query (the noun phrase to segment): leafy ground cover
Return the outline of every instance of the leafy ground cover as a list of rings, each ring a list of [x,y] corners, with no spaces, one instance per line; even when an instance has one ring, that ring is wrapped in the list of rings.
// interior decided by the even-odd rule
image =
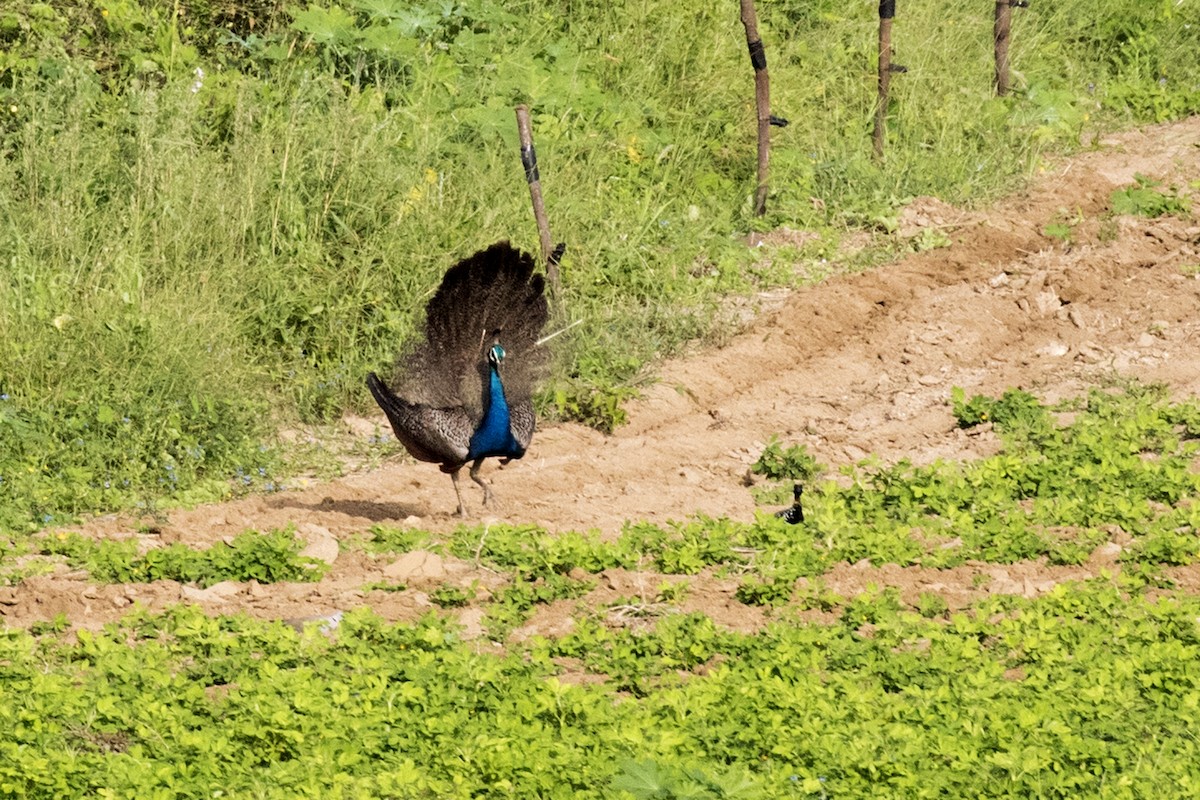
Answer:
[[[145,544],[137,538],[118,540],[97,540],[66,532],[17,540],[0,549],[4,564],[0,571],[0,583],[11,586],[32,575],[47,574],[61,567],[84,572],[90,581],[100,584],[123,583],[144,583],[166,580],[206,587],[224,581],[255,581],[266,584],[282,581],[318,581],[325,573],[328,565],[320,560],[301,555],[305,543],[297,538],[292,528],[262,533],[250,530],[206,548],[194,548],[181,543],[165,545]]]
[[[749,523],[702,518],[672,526],[633,523],[617,538],[516,526],[463,527],[451,535],[381,526],[347,546],[376,556],[422,548],[474,560],[497,577],[485,592],[448,584],[429,593],[437,610],[412,623],[388,624],[368,608],[346,612],[333,625],[296,628],[240,615],[211,617],[194,608],[135,612],[97,632],[49,625],[0,633],[0,794],[11,796],[261,796],[426,797],[511,796],[644,798],[699,797],[1160,797],[1196,784],[1194,721],[1200,689],[1192,664],[1200,653],[1200,599],[1175,588],[1163,568],[1196,560],[1199,411],[1195,401],[1173,402],[1159,389],[1133,386],[1046,406],[1024,391],[953,399],[960,426],[992,425],[1004,439],[1001,452],[970,462],[858,467],[810,487],[807,521],[794,527],[766,514]],[[910,604],[880,586],[846,598],[820,589],[820,577],[836,564],[862,560],[943,568],[966,561],[1003,564],[1037,557],[1071,562],[1086,558],[1102,543],[1119,543],[1125,552],[1109,574],[1059,585],[1038,598],[995,595],[953,612],[934,595]],[[654,597],[599,607],[585,600],[600,575],[618,568],[703,579],[726,575],[742,581],[737,600],[773,609],[756,633],[731,632],[702,613],[680,611],[688,583],[665,582]],[[65,537],[46,537],[43,553],[64,555],[100,580],[206,579],[149,569],[189,552],[176,544],[137,558],[129,547]],[[552,637],[511,637],[535,606],[576,603],[571,630]],[[227,551],[295,554],[291,532],[241,536]],[[453,613],[465,604],[484,606],[488,642],[466,638]],[[763,454],[785,481],[784,463],[811,472],[814,463],[775,440]]]
[[[963,612],[929,618],[901,608],[887,594],[859,599],[829,624],[774,623],[755,636],[722,632],[702,615],[671,616],[635,632],[584,621],[567,637],[493,654],[461,639],[454,625],[431,615],[414,624],[387,625],[366,610],[347,614],[331,635],[238,617],[210,618],[196,610],[134,615],[97,633],[81,632],[74,638],[9,630],[0,635],[1,792],[7,796],[286,797],[802,797],[1161,797],[1190,792],[1198,780],[1193,725],[1200,694],[1193,664],[1200,652],[1196,597],[1148,594],[1102,580],[1060,587],[1039,600],[997,599]],[[579,681],[578,664],[597,680]]]
[[[1177,4],[1110,0],[1102,10],[1075,0],[1018,14],[1013,56],[1019,91],[1006,101],[990,97],[990,9],[914,1],[897,21],[895,41],[909,72],[894,87],[887,165],[873,163],[865,144],[872,99],[873,8],[768,2],[759,11],[771,58],[774,103],[793,123],[776,135],[771,215],[751,219],[753,119],[744,49],[733,10],[665,3],[590,8],[558,3],[350,3],[284,7],[268,3],[70,2],[9,4],[0,18],[0,261],[0,525],[36,528],[95,510],[217,499],[246,487],[271,489],[289,469],[276,449],[260,449],[288,421],[328,419],[366,402],[361,374],[384,366],[412,326],[423,295],[452,258],[499,237],[534,242],[515,152],[512,104],[530,102],[554,227],[570,248],[563,268],[567,317],[584,321],[564,337],[542,410],[606,428],[618,423],[647,363],[700,336],[721,337],[729,331],[728,297],[801,282],[880,257],[838,258],[839,241],[848,229],[889,230],[905,200],[920,193],[969,202],[991,197],[1034,169],[1044,153],[1076,147],[1081,133],[1124,122],[1176,118],[1200,106],[1194,57],[1199,28]],[[781,225],[817,232],[808,242],[748,251],[739,235]]]
[[[74,534],[62,534],[42,539],[38,549],[41,555],[65,557],[67,566],[86,570],[91,580],[100,583],[122,583],[170,580],[207,586],[223,581],[242,581],[255,580],[261,583],[319,580],[327,567],[323,562],[298,555],[304,546],[291,531],[283,530],[264,534],[248,531],[236,537],[227,545],[221,544],[200,551],[178,543],[138,553],[138,541],[93,541]]]

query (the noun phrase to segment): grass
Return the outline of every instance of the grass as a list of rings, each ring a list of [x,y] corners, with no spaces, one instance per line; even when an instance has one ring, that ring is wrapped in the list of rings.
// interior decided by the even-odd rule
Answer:
[[[656,0],[614,7],[560,2],[416,4],[348,2],[343,11],[255,3],[19,3],[0,18],[0,264],[0,527],[25,530],[98,509],[209,499],[251,487],[270,487],[291,468],[271,436],[282,424],[335,418],[345,409],[370,407],[361,376],[386,365],[412,328],[431,286],[451,261],[501,237],[536,246],[517,154],[512,105],[530,103],[551,224],[569,249],[563,266],[565,319],[583,322],[561,338],[541,411],[612,428],[652,361],[729,330],[722,298],[800,282],[850,227],[887,228],[906,199],[923,193],[978,204],[1018,184],[1048,151],[1070,150],[1086,128],[1179,117],[1200,108],[1199,26],[1183,26],[1176,4],[1107,0],[1102,11],[1076,0],[1018,13],[1013,34],[1017,93],[1001,101],[990,94],[990,9],[913,1],[895,23],[896,58],[910,69],[894,81],[886,164],[870,158],[874,10],[835,3],[764,2],[758,12],[772,70],[773,109],[793,123],[775,133],[769,215],[753,219],[753,108],[743,40],[732,11]],[[747,250],[740,235],[785,224],[822,233],[812,252]]]

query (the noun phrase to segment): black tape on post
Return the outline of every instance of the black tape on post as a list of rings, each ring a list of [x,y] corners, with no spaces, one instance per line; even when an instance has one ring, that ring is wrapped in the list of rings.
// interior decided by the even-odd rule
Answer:
[[[876,157],[882,159],[884,154],[885,130],[890,82],[893,71],[891,63],[891,29],[896,9],[894,0],[881,0],[879,6],[878,91],[873,137],[873,145]]]
[[[748,43],[748,47],[751,61],[753,67],[756,72],[767,69],[767,64],[764,46],[761,40],[756,40]]]
[[[763,216],[765,212],[768,188],[770,137],[770,120],[769,75],[764,46],[757,30],[757,16],[753,0],[740,0],[739,5],[751,62],[754,70],[755,102],[757,113],[757,186],[755,192],[754,208],[756,216]]]
[[[531,184],[540,180],[535,149],[532,145],[522,145],[520,152],[520,156],[525,172],[527,183]]]
[[[540,185],[540,178],[528,107],[522,104],[515,107],[520,147],[520,156],[530,193],[535,219],[538,229],[542,255],[546,262],[546,272],[551,286],[552,298],[557,314],[562,312],[562,298],[558,267],[562,251],[554,248]]]

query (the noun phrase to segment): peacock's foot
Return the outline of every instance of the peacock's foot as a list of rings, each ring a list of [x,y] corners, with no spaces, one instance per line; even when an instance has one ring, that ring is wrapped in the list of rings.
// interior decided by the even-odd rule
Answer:
[[[489,484],[479,473],[483,459],[481,458],[475,461],[472,466],[469,473],[470,477],[476,484],[480,486],[484,493],[483,500],[484,507],[488,507],[491,503],[493,499],[493,494]]]

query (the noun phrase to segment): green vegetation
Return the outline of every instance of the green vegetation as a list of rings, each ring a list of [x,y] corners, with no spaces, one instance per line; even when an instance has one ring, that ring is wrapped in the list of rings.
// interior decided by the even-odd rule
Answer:
[[[0,633],[0,795],[9,796],[100,797],[480,797],[533,796],[553,798],[784,797],[892,798],[935,797],[1152,798],[1194,793],[1200,779],[1194,721],[1200,698],[1195,662],[1200,656],[1200,601],[1193,597],[1125,592],[1105,580],[1059,587],[1039,600],[991,598],[964,612],[927,616],[901,608],[887,592],[864,596],[827,624],[772,623],[754,635],[720,631],[703,615],[674,615],[635,629],[615,629],[583,617],[570,635],[490,653],[460,639],[454,625],[431,615],[412,625],[388,625],[364,610],[348,613],[331,636],[241,617],[213,619],[183,608],[158,616],[136,613],[99,633]],[[572,681],[580,666],[598,680]]]
[[[475,595],[474,589],[466,589],[448,584],[444,584],[430,593],[430,600],[436,605],[442,608],[454,608],[466,606]]]
[[[751,467],[752,472],[774,480],[788,479],[800,481],[810,480],[825,472],[825,467],[809,454],[803,445],[794,445],[784,448],[775,436],[767,444],[759,458]]]
[[[179,543],[151,549],[139,556],[137,541],[94,541],[73,533],[45,537],[40,540],[38,551],[44,555],[62,555],[70,566],[86,570],[91,580],[102,583],[148,582],[158,580],[170,580],[207,586],[223,581],[241,581],[256,580],[261,583],[319,580],[328,568],[324,562],[298,555],[303,546],[291,530],[281,530],[263,534],[249,530],[237,536],[229,544],[219,543],[203,550],[195,550]]]
[[[1173,187],[1164,192],[1158,189],[1158,183],[1142,175],[1135,175],[1135,186],[1116,190],[1112,193],[1111,204],[1113,213],[1137,215],[1153,218],[1170,214],[1187,214],[1190,209],[1190,200],[1180,196],[1177,188]]]
[[[609,429],[618,423],[647,363],[689,340],[725,331],[722,297],[805,281],[816,259],[832,256],[847,225],[889,229],[906,198],[929,193],[960,203],[985,199],[1021,180],[1046,150],[1072,149],[1084,127],[1180,117],[1200,109],[1199,24],[1181,24],[1188,10],[1173,2],[1065,0],[1017,14],[1013,55],[1018,91],[1006,100],[990,96],[990,7],[918,1],[904,5],[893,38],[909,73],[894,83],[886,168],[873,162],[866,141],[872,101],[873,6],[787,0],[762,4],[758,14],[771,62],[774,109],[793,123],[775,134],[770,214],[751,218],[753,116],[744,42],[733,8],[656,1],[634,4],[360,1],[289,6],[263,2],[21,0],[0,10],[0,463],[0,528],[27,531],[98,509],[207,500],[249,488],[271,490],[296,454],[263,447],[282,423],[326,419],[368,402],[360,384],[367,369],[382,369],[411,331],[427,290],[452,260],[502,236],[532,247],[535,240],[518,163],[512,105],[530,103],[552,223],[569,247],[563,269],[566,317],[584,321],[562,338],[541,409]],[[783,224],[822,232],[807,249],[747,250],[734,233]]]
[[[44,406],[0,393],[0,530],[23,530],[47,526],[96,509],[135,507],[155,511],[159,497],[186,504],[219,499],[250,490],[274,491],[282,488],[280,453],[258,442],[265,433],[260,417],[266,407],[251,399],[230,397],[219,376],[211,375],[195,384],[187,380],[191,370],[181,363],[166,366],[179,366],[184,379],[177,373],[163,375],[163,384],[147,396],[135,397],[131,387],[114,383],[84,384],[64,389],[64,396]],[[30,339],[8,339],[0,343],[14,354],[24,351],[23,364],[42,356],[27,351]],[[146,352],[141,365],[150,370],[152,361],[172,356],[156,350]],[[195,386],[213,387],[213,395],[201,396]],[[168,399],[176,391],[187,391],[189,399]]]
[[[1064,208],[1060,210],[1056,220],[1044,226],[1043,232],[1045,236],[1059,240],[1064,246],[1069,246],[1074,242],[1076,227],[1084,220],[1084,216],[1078,209],[1073,213]],[[1107,219],[1105,223],[1112,224],[1112,219]]]

